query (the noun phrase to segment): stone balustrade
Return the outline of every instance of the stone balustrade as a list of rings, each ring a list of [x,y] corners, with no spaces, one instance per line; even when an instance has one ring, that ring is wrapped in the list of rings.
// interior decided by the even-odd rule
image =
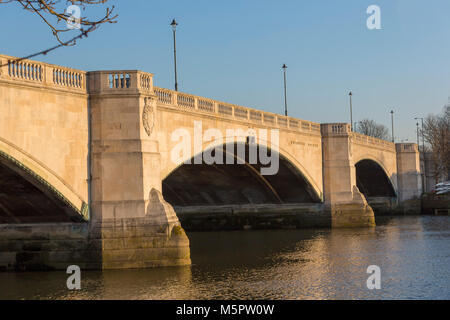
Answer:
[[[88,72],[88,85],[90,94],[137,94],[141,93],[146,94],[153,95],[153,76],[152,74],[136,70],[108,70],[104,71],[98,71]]]
[[[364,145],[375,146],[387,150],[395,152],[395,144],[392,142],[381,139],[376,138],[361,134],[356,132],[352,132],[353,142],[359,144]]]
[[[154,92],[157,97],[158,103],[162,105],[197,111],[203,113],[214,114],[218,116],[244,121],[251,123],[260,123],[268,126],[288,129],[298,131],[320,134],[320,125],[316,123],[284,116],[231,104],[193,95],[162,88],[154,87]]]
[[[81,93],[93,93],[106,92],[114,94],[117,93],[136,93],[153,94],[153,75],[149,73],[143,72],[136,70],[123,70],[103,71],[87,72],[70,68],[34,61],[3,55],[0,55],[0,80],[8,81],[19,84],[45,87],[68,91],[73,91]]]
[[[36,85],[48,88],[49,87],[84,93],[86,93],[86,72],[78,70],[25,59],[23,60],[13,57],[4,55],[0,55],[0,80],[10,81],[15,83],[19,83],[31,85]]]
[[[318,134],[335,135],[351,135],[354,143],[364,145],[375,146],[395,151],[394,143],[360,134],[355,132],[351,132],[350,125],[343,123],[334,123],[322,125],[308,121],[293,118],[218,101],[193,95],[153,86],[153,74],[135,70],[116,70],[87,72],[30,60],[21,60],[12,56],[0,55],[0,80],[4,80],[22,83],[86,93],[130,94],[138,93],[151,94],[156,94],[158,102],[163,105],[186,109],[249,122],[263,124],[268,126]]]
[[[404,152],[413,153],[417,153],[419,152],[418,145],[414,143],[398,143],[395,145],[397,153]]]
[[[336,136],[341,135],[345,136],[350,134],[351,132],[350,125],[345,123],[328,123],[326,124],[321,124],[321,131],[323,136],[332,136],[330,135]]]
[[[322,124],[322,136],[350,136],[353,143],[367,146],[381,148],[388,151],[395,152],[395,144],[389,141],[372,137],[355,132],[352,132],[351,129],[350,124],[342,123],[332,123],[328,124]]]

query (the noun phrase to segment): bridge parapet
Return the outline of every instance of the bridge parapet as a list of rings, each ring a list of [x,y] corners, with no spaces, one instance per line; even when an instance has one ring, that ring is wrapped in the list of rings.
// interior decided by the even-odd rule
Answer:
[[[371,146],[394,152],[396,151],[394,143],[385,140],[372,137],[355,132],[352,132],[353,139],[353,143],[354,143],[367,146]]]
[[[361,145],[380,148],[393,152],[395,152],[395,144],[391,142],[385,140],[372,137],[366,135],[351,131],[350,124],[344,123],[327,123],[321,125],[322,131],[322,136],[349,136],[352,138],[352,142]]]
[[[127,94],[140,93],[153,95],[153,74],[135,70],[110,70],[108,71],[96,71],[88,72],[88,90],[90,94]]]
[[[414,143],[397,143],[396,145],[395,143],[396,150],[397,152],[408,153],[417,153],[419,152],[418,145]]]
[[[320,134],[320,125],[316,123],[284,116],[273,113],[267,112],[214,100],[202,97],[157,87],[154,87],[154,93],[156,94],[158,103],[165,106],[174,107],[201,113],[213,115],[223,118],[230,118],[239,121],[244,121],[268,126],[283,129]]]
[[[0,55],[0,79],[10,82],[56,89],[81,93],[86,93],[86,72],[70,68],[24,59],[17,59],[19,58],[4,55]]]
[[[345,123],[328,123],[324,124],[321,124],[321,132],[323,136],[347,136],[349,135],[351,131],[350,129],[350,125]]]

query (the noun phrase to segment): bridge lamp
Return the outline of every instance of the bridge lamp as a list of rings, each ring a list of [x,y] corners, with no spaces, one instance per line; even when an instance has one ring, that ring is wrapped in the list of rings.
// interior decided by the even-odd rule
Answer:
[[[423,154],[425,152],[424,139],[424,134],[423,136],[424,130],[424,118],[417,117],[413,119],[416,120],[421,120],[422,127],[421,131],[422,130],[421,134],[422,136],[422,150]],[[418,145],[420,145],[420,141],[418,138]],[[418,122],[417,125],[418,127]],[[418,136],[419,138],[419,135]]]
[[[175,82],[175,91],[178,91],[177,71],[177,66],[176,47],[176,29],[178,25],[178,24],[174,18],[173,20],[170,25],[171,25],[173,32],[173,37],[174,55],[174,64]]]
[[[350,118],[351,130],[352,132],[354,128],[353,127],[352,109],[352,93],[350,90],[349,94],[350,102]]]
[[[420,145],[419,134],[419,124],[417,121],[416,125],[417,139],[417,144]]]
[[[391,117],[392,131],[392,140],[393,144],[395,142],[394,133],[394,111],[392,110],[389,112],[391,113]]]
[[[422,133],[421,131],[422,139],[422,147],[423,159],[425,159],[425,154],[424,129],[424,121],[423,117],[416,117],[415,120],[421,120],[422,128]],[[419,144],[420,146],[419,133],[419,124],[417,121],[417,142],[419,150],[419,155],[420,153],[420,149]],[[426,178],[423,172],[422,175],[422,190],[425,190],[426,182]]]
[[[288,114],[287,109],[287,87],[286,74],[287,68],[286,64],[283,64],[282,69],[283,69],[284,77],[284,94],[285,110],[285,116],[289,115]]]

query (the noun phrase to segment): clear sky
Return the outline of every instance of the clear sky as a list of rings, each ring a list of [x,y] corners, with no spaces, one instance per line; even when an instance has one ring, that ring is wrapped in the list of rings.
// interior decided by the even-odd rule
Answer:
[[[117,24],[104,25],[74,47],[61,48],[45,56],[38,56],[36,60],[87,70],[116,69],[138,69],[155,74],[155,85],[173,89],[172,31],[169,25],[173,17],[178,20],[177,43],[180,91],[277,113],[283,113],[283,80],[281,67],[284,62],[288,65],[288,93],[289,115],[303,119],[319,122],[349,122],[348,90],[354,91],[354,121],[370,118],[390,128],[390,110],[395,109],[396,139],[416,142],[414,117],[440,112],[450,96],[450,0],[344,0],[282,0],[278,1],[254,0],[200,0],[182,1],[118,0],[110,1],[119,15]],[[36,17],[13,4],[0,4],[0,53],[16,56],[23,56],[54,45],[55,41],[48,27]],[[365,24],[369,15],[365,12],[369,5],[378,5],[381,9],[381,30],[369,30]],[[82,16],[98,17],[102,12],[95,10],[86,10]]]

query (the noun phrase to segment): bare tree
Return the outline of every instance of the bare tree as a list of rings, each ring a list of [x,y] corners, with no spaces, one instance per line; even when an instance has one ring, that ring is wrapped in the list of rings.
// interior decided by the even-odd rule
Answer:
[[[75,45],[77,40],[86,37],[100,25],[106,23],[115,23],[118,16],[113,14],[114,6],[106,7],[106,12],[102,17],[95,19],[81,16],[81,10],[85,10],[94,6],[104,5],[109,0],[69,0],[65,1],[57,0],[0,0],[0,4],[15,4],[20,6],[25,10],[39,16],[44,23],[49,27],[59,44],[57,45],[26,56],[19,59],[20,60],[33,57],[42,54],[46,54],[51,51],[63,46],[71,46]],[[76,6],[80,11],[80,17],[67,10],[69,6]],[[62,35],[71,31],[77,34],[66,40],[62,40]]]
[[[438,115],[429,115],[425,120],[424,125],[423,136],[425,140],[429,145],[433,155],[433,159],[436,175],[437,182],[446,179],[450,179],[450,98],[449,100],[449,104],[444,107],[442,114]]]
[[[356,130],[358,132],[362,134],[381,139],[388,140],[389,136],[387,127],[381,124],[376,123],[374,120],[367,119],[363,119],[357,123]]]

